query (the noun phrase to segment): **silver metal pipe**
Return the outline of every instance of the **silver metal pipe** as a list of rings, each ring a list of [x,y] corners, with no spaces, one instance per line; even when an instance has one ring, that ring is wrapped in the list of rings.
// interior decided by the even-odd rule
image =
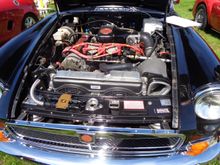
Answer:
[[[31,87],[30,92],[30,96],[33,101],[38,105],[43,106],[44,104],[44,102],[37,99],[34,92],[35,92],[36,87],[40,84],[41,80],[40,79],[36,79],[32,86]]]

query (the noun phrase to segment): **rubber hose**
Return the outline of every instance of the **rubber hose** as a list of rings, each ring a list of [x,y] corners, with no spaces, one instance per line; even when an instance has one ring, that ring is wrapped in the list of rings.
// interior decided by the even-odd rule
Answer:
[[[144,50],[145,56],[150,57],[152,53],[152,50],[154,45],[154,41],[150,34],[148,33],[143,33],[143,31],[140,35],[140,41],[144,43]]]

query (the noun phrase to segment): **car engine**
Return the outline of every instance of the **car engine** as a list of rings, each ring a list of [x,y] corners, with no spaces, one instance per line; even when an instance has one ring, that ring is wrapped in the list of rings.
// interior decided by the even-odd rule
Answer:
[[[147,123],[154,124],[162,118],[166,118],[170,119],[171,113],[171,63],[169,46],[163,24],[159,19],[149,18],[143,18],[141,22],[133,22],[130,26],[125,26],[126,22],[116,22],[110,20],[113,18],[105,19],[99,19],[99,17],[85,20],[80,17],[68,17],[63,19],[61,24],[54,32],[48,42],[48,45],[41,49],[40,55],[35,61],[33,69],[30,89],[27,91],[27,95],[22,102],[22,111],[29,114],[29,120],[38,121],[49,119],[76,122],[84,122],[92,124],[97,123],[118,123],[122,124],[129,123]],[[146,119],[150,116],[151,120]]]
[[[52,75],[50,89],[57,91],[71,91],[75,94],[106,95],[165,95],[169,93],[171,88],[167,74],[167,67],[164,59],[158,58],[154,51],[156,49],[154,45],[158,46],[151,34],[158,30],[162,30],[163,28],[159,21],[155,23],[159,24],[150,32],[136,32],[132,29],[121,28],[112,24],[102,25],[98,30],[98,32],[89,31],[81,35],[79,39],[74,35],[78,34],[71,27],[65,26],[60,27],[53,35],[54,40],[56,41],[56,45],[65,44],[66,39],[70,44],[63,49],[62,53],[63,61],[56,61],[57,69]],[[143,29],[147,29],[147,27],[153,23],[145,19]],[[78,17],[73,19],[78,20]]]

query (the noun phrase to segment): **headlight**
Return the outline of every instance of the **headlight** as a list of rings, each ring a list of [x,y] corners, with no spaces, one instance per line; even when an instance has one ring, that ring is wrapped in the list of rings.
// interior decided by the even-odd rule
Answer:
[[[203,119],[208,120],[216,120],[220,119],[220,84],[211,84],[203,87],[197,92],[194,98],[195,98],[195,112],[197,116]]]

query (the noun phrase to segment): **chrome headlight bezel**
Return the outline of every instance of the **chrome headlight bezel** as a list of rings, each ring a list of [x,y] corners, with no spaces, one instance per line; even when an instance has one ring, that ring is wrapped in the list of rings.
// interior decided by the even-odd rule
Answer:
[[[197,91],[194,97],[194,109],[197,116],[202,119],[207,120],[213,121],[218,120],[220,119],[220,84],[218,83],[213,83],[215,84],[210,84],[203,86],[197,90]]]

